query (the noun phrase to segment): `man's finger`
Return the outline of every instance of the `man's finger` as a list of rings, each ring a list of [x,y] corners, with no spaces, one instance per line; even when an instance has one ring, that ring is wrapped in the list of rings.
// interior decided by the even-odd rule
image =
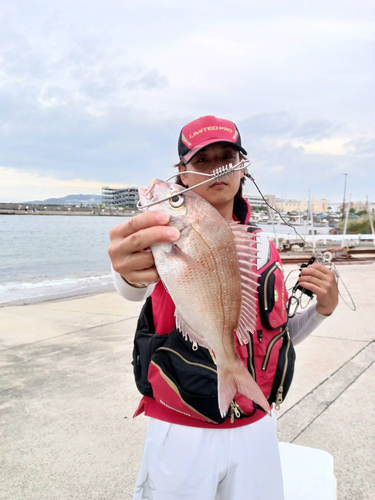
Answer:
[[[315,294],[316,295],[318,295],[321,291],[321,289],[316,285],[312,283],[308,282],[300,282],[300,285],[304,288],[309,290]]]
[[[155,283],[160,280],[160,277],[155,267],[149,269],[141,271],[137,271],[129,274],[126,278],[128,282],[133,283],[148,283],[150,284]]]
[[[111,239],[117,237],[126,238],[126,237],[143,229],[154,226],[166,225],[169,221],[169,215],[164,212],[160,211],[147,211],[131,218],[123,223],[116,226],[110,231]]]
[[[302,287],[303,286],[302,283],[306,283],[313,284],[316,286],[320,289],[322,289],[322,287],[326,285],[326,281],[324,281],[320,279],[317,277],[310,275],[304,275],[306,276],[301,276],[299,279],[299,283]]]
[[[151,252],[144,252],[140,251],[142,252],[137,252],[128,257],[126,267],[130,268],[135,271],[147,270],[155,266],[153,255]]]
[[[155,226],[151,227],[148,227],[131,234],[120,243],[119,248],[123,254],[131,254],[145,249],[157,243],[170,243],[178,240],[180,236],[180,232],[176,228],[161,226]]]
[[[316,267],[308,266],[307,268],[303,268],[301,272],[301,277],[308,276],[314,276],[322,280],[326,280],[327,278],[327,274],[323,273],[321,269]]]
[[[323,265],[318,263],[314,263],[306,268],[306,269],[313,268],[311,269],[316,269],[323,273],[324,274],[328,275],[332,273],[332,272],[330,269]]]

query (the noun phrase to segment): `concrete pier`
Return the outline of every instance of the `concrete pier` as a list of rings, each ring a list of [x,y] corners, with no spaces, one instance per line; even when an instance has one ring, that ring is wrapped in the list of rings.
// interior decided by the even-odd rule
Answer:
[[[141,304],[128,302],[114,293],[95,295],[20,306],[8,306],[0,309],[0,389],[1,469],[0,500],[130,500],[141,456],[147,420],[144,416],[132,419],[140,397],[133,381],[131,362],[133,335]],[[280,440],[322,449],[333,455],[339,500],[372,500],[374,496],[375,404],[374,400],[375,358],[374,295],[375,265],[340,266],[339,270],[357,305],[357,311],[353,312],[341,301],[337,310],[305,341],[296,347],[297,361],[295,377],[290,391],[278,414],[278,431]]]

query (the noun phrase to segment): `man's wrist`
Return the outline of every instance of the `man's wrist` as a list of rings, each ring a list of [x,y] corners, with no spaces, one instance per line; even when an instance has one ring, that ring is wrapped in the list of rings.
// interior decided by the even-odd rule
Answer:
[[[146,288],[150,285],[147,283],[137,283],[129,282],[125,277],[121,275],[122,279],[129,285],[134,288]]]
[[[333,310],[329,310],[323,307],[318,304],[316,306],[316,310],[318,314],[328,317],[329,316],[333,313]]]

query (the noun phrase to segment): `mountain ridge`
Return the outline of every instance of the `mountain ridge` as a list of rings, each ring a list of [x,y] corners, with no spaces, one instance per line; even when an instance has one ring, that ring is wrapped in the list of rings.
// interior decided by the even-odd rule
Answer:
[[[56,198],[49,198],[44,200],[40,200],[26,201],[21,203],[34,204],[59,205],[74,205],[79,204],[94,205],[101,204],[102,200],[102,196],[93,194],[72,194],[64,197]]]

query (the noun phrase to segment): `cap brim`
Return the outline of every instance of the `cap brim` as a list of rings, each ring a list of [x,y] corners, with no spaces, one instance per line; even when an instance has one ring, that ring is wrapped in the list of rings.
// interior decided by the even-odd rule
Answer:
[[[180,157],[181,160],[186,164],[187,164],[192,160],[194,156],[200,152],[201,150],[210,145],[216,143],[224,143],[236,148],[236,149],[240,151],[245,155],[247,155],[247,151],[241,146],[235,143],[230,141],[226,141],[221,138],[217,138],[219,139],[211,139],[201,143],[195,147],[191,150],[185,155]]]

